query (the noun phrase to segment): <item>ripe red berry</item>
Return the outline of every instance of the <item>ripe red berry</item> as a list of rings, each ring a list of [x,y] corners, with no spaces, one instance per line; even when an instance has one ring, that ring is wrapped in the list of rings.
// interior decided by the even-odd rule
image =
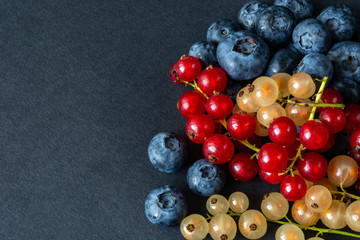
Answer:
[[[267,172],[280,172],[284,170],[287,166],[288,159],[288,155],[286,151],[281,145],[274,143],[270,142],[263,145],[260,149],[258,157],[258,163],[260,168]]]
[[[202,114],[205,112],[205,104],[206,100],[204,96],[200,93],[197,91],[188,91],[184,93],[183,93],[179,100],[178,104],[178,108],[180,112],[185,118],[189,118],[195,116],[193,115]]]
[[[272,141],[279,144],[284,145],[291,145],[295,140],[297,136],[297,129],[295,124],[290,118],[283,116],[284,117],[279,117],[274,120],[270,125],[268,129],[268,133],[271,140]]]
[[[346,104],[345,107],[344,111],[347,119],[347,122],[345,127],[343,131],[348,134],[350,134],[358,128],[359,128],[360,124],[360,106],[359,104],[355,104],[349,103],[351,104]]]
[[[280,184],[282,181],[286,176],[286,174],[279,174],[282,172],[267,172],[260,168],[259,171],[259,175],[261,179],[265,182],[272,184]]]
[[[322,111],[319,116],[319,120],[328,128],[329,132],[330,133],[334,134],[339,132],[343,130],[346,124],[346,118],[345,114],[341,109],[337,108],[327,108]]]
[[[227,82],[227,77],[225,71],[222,69],[217,67],[213,67],[215,68],[206,69],[201,72],[198,78],[198,84],[200,88],[205,94],[210,95],[214,95],[221,92],[225,89]]]
[[[334,145],[336,138],[336,134],[330,134],[329,137],[328,141],[325,146],[319,149],[315,150],[316,152],[323,153],[329,151]]]
[[[299,160],[297,166],[299,172],[302,177],[309,181],[313,182],[320,181],[326,175],[328,167],[327,161],[321,154],[314,152],[308,152],[303,155],[303,160]]]
[[[360,194],[360,179],[358,179],[355,185],[355,189],[358,194]]]
[[[174,67],[175,73],[180,79],[185,81],[190,82],[194,81],[199,75],[201,71],[201,64],[198,59],[192,56],[186,56],[184,57],[183,57],[179,60],[178,61]]]
[[[222,164],[226,163],[230,161],[234,154],[234,147],[233,143],[229,138],[224,135],[220,134],[213,134],[205,140],[202,150],[204,155],[207,160],[213,163],[218,164]]]
[[[316,150],[321,148],[325,146],[328,141],[329,137],[329,132],[326,126],[323,124],[314,120],[310,120],[303,124],[301,128],[300,127],[299,137],[300,141],[307,149],[312,150]]]
[[[169,72],[171,80],[175,83],[180,85],[184,85],[186,83],[181,82],[177,76],[176,72],[175,67],[177,63],[177,62],[175,63],[170,67]]]
[[[233,176],[235,180],[244,181],[249,181],[253,179],[257,175],[258,169],[258,165],[256,159],[251,159],[251,154],[247,153],[237,153],[239,154],[235,154],[229,163],[228,167],[231,174]]]
[[[236,139],[240,140],[244,140],[249,138],[255,133],[256,127],[256,120],[249,114],[245,114],[237,113],[239,114],[234,114],[228,119],[227,123],[227,127],[230,134],[230,135]]]
[[[360,128],[358,128],[358,129],[351,133],[349,141],[350,147],[350,148],[354,153],[359,154],[360,154]]]
[[[222,94],[218,95],[215,95],[210,97],[206,102],[205,107],[208,114],[211,118],[216,119],[222,119],[226,118],[232,113],[233,107],[233,103],[231,99],[228,95]]]
[[[332,104],[339,104],[343,103],[343,101],[341,93],[336,90],[337,89],[331,88],[325,88],[322,94],[321,98],[322,102]],[[321,113],[324,109],[328,109],[331,107],[318,107],[317,110],[317,112]]]
[[[285,177],[281,183],[280,187],[280,191],[285,198],[289,201],[296,201],[302,199],[305,195],[307,190],[307,186],[305,181],[301,176],[297,175],[291,176],[293,175],[289,175]]]
[[[186,133],[190,140],[196,143],[203,143],[207,137],[213,134],[215,130],[215,127],[214,123],[211,118],[207,115],[203,114],[198,114],[188,119],[187,123],[186,124]]]

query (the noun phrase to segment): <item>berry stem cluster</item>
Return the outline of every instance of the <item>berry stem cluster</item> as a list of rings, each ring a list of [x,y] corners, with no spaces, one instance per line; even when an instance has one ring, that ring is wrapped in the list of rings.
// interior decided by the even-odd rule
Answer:
[[[273,220],[266,218],[267,221],[283,225],[286,224],[292,224],[304,230],[309,230],[313,231],[318,232],[316,236],[321,235],[323,235],[323,233],[329,233],[336,234],[353,237],[358,238],[360,238],[360,235],[348,232],[338,230],[327,228],[320,228],[312,226],[310,227],[299,224],[292,222],[286,215],[285,218],[288,221]],[[236,213],[232,211],[228,211],[227,215],[228,215],[232,217],[239,217],[243,214],[241,213]],[[214,217],[212,215],[211,217],[208,213],[207,216],[206,220],[209,221]],[[337,193],[341,193],[343,192],[339,192]]]

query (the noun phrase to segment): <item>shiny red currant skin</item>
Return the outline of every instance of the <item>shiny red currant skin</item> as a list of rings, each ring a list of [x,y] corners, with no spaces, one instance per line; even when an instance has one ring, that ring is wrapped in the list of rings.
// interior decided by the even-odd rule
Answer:
[[[205,113],[205,106],[206,100],[204,96],[200,93],[197,91],[186,91],[188,92],[183,93],[179,100],[178,104],[178,108],[180,112],[185,118],[189,118],[195,116],[193,115],[201,114]]]
[[[297,168],[301,176],[307,180],[313,182],[319,181],[323,178],[324,178],[327,172],[328,166],[327,161],[321,154],[314,152],[308,152],[303,155],[303,160],[299,160],[297,166]]]
[[[350,147],[350,148],[354,153],[359,154],[360,154],[360,128],[358,128],[358,129],[351,133],[349,141]]]
[[[203,114],[198,114],[188,119],[187,123],[186,124],[186,131],[187,135],[192,142],[197,143],[204,143],[205,139],[214,133],[215,129],[215,127],[214,123],[211,118],[207,115]]]
[[[232,158],[234,154],[234,145],[232,141],[227,137],[225,135],[219,134],[214,134],[207,138],[206,139],[203,145],[203,153],[206,159],[210,162],[217,164],[223,164],[229,162]]]
[[[307,186],[305,181],[301,176],[297,175],[291,176],[293,175],[289,175],[285,177],[281,183],[280,187],[280,191],[285,198],[289,201],[294,201],[292,202],[302,199],[305,195],[307,190]]]
[[[175,73],[180,79],[185,81],[190,82],[194,81],[199,75],[201,71],[201,65],[200,61],[196,58],[192,56],[187,56],[183,57],[179,60],[178,61],[174,67]]]
[[[198,77],[198,85],[203,92],[209,96],[217,94],[221,92],[225,89],[227,82],[227,77],[225,71],[222,69],[217,67],[213,67],[215,68],[206,69],[202,71]]]
[[[230,135],[236,139],[240,140],[244,140],[249,138],[255,133],[256,127],[256,120],[251,115],[247,114],[237,113],[238,114],[234,114],[228,119],[227,124],[228,131]]]
[[[211,118],[216,119],[222,119],[226,118],[232,113],[233,107],[233,103],[231,99],[228,95],[222,94],[218,95],[215,95],[210,97],[206,102],[205,107],[208,114]]]
[[[246,152],[252,154],[255,152],[255,151],[244,145],[240,142],[238,141],[236,141],[234,142],[235,148],[238,152]],[[261,137],[255,134],[254,134],[249,138],[247,138],[248,142],[255,146],[259,148],[261,145]]]
[[[177,62],[175,63],[170,67],[169,72],[171,80],[175,83],[180,85],[184,85],[186,83],[184,83],[178,80],[180,79],[178,79],[175,69],[175,65],[176,67]]]
[[[279,117],[274,120],[270,125],[268,130],[269,138],[270,138],[272,142],[277,143],[283,145],[290,145],[296,140],[297,134],[297,129],[295,124],[290,118],[283,116],[284,117]]]
[[[321,148],[325,146],[328,141],[329,137],[329,132],[326,126],[323,124],[314,120],[310,120],[303,124],[300,129],[299,136],[300,141],[307,149],[312,150],[316,150]]]
[[[281,183],[282,181],[286,176],[285,174],[280,174],[280,172],[267,172],[260,168],[259,171],[259,175],[262,180],[267,183],[276,185]]]
[[[229,169],[230,174],[234,177],[235,180],[244,181],[249,181],[256,177],[256,176],[258,172],[258,165],[256,159],[251,159],[251,154],[247,153],[237,153],[239,154],[235,154],[229,163],[228,167]]]
[[[358,153],[354,152],[351,148],[350,150],[349,152],[349,156],[353,158],[358,164],[360,167],[360,153]]]
[[[335,104],[339,104],[343,103],[343,99],[341,93],[336,90],[337,89],[331,88],[325,88],[322,94],[321,99],[323,103]],[[324,109],[328,109],[331,107],[319,107],[316,109],[318,113],[321,113]]]
[[[280,172],[284,170],[287,166],[288,160],[288,155],[286,150],[280,145],[279,144],[270,142],[263,145],[260,149],[258,156],[258,163],[260,168],[267,172]]]
[[[315,150],[316,152],[323,153],[329,151],[334,145],[336,138],[336,134],[330,134],[329,137],[328,141],[325,146],[319,149]]]
[[[360,106],[359,104],[355,104],[349,103],[351,104],[346,104],[345,107],[344,111],[347,118],[347,122],[345,127],[343,131],[348,134],[350,134],[358,128],[359,128],[360,124]]]
[[[341,131],[345,128],[346,124],[346,118],[345,114],[341,109],[337,108],[327,108],[322,111],[319,116],[319,120],[328,128],[329,133],[333,134],[337,133]]]

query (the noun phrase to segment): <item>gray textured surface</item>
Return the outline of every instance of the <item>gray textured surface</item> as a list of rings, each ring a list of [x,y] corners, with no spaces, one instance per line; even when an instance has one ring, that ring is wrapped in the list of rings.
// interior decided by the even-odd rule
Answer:
[[[176,108],[176,102],[185,88],[172,84],[168,76],[168,68],[178,57],[187,52],[192,43],[205,39],[207,27],[214,21],[221,18],[236,19],[237,12],[245,1],[149,1],[81,0],[20,1],[0,1],[0,217],[0,239],[88,239],[182,239],[177,226],[170,228],[153,226],[146,219],[144,213],[144,201],[148,193],[155,187],[165,184],[175,185],[184,191],[190,202],[190,212],[204,213],[206,199],[192,195],[185,182],[186,169],[172,175],[157,172],[147,158],[147,146],[152,136],[161,131],[174,131],[184,136],[185,119],[181,117]],[[250,183],[229,183],[223,193],[227,196],[236,189],[246,192],[251,200],[251,208],[259,208],[260,197],[267,191],[279,189],[262,183],[258,179]],[[192,145],[192,160],[201,157],[200,147]],[[274,239],[275,225],[271,225],[268,235],[261,239]],[[360,4],[354,1],[343,1],[360,11]],[[317,8],[328,5],[327,1],[316,1]],[[335,237],[325,239],[340,239]]]

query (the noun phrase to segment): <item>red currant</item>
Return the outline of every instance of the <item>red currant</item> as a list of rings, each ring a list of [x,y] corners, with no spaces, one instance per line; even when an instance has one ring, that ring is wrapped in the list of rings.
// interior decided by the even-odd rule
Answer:
[[[336,90],[337,89],[331,88],[325,88],[323,92],[321,98],[322,102],[332,104],[339,104],[343,103],[343,101],[341,93]],[[317,112],[321,113],[324,109],[328,109],[331,107],[318,107],[317,110]]]
[[[249,181],[253,179],[257,175],[258,169],[258,165],[256,159],[251,159],[251,154],[247,153],[237,153],[239,154],[235,154],[229,163],[228,167],[231,174],[233,176],[235,180],[244,181]]]
[[[272,184],[280,184],[282,181],[286,176],[285,174],[280,174],[280,172],[267,172],[260,168],[259,171],[259,175],[261,179],[265,182]]]
[[[233,107],[233,103],[231,99],[228,95],[222,94],[220,95],[215,95],[210,97],[206,102],[205,107],[208,114],[211,118],[216,119],[222,119],[226,118],[232,113]]]
[[[349,154],[358,164],[360,166],[360,153],[353,152],[355,151],[351,149],[350,148]],[[360,167],[358,168],[360,169]]]
[[[175,73],[180,79],[185,81],[190,82],[194,81],[199,75],[201,71],[201,65],[200,61],[196,58],[192,56],[185,56],[178,60],[178,61],[174,67]]]
[[[296,201],[302,199],[305,195],[307,190],[307,186],[305,181],[301,176],[297,175],[291,176],[293,175],[289,175],[285,177],[281,183],[280,187],[280,191],[285,198],[289,201]]]
[[[329,132],[333,134],[337,133],[341,131],[345,128],[346,122],[346,118],[345,114],[341,109],[337,108],[327,108],[322,111],[319,116],[319,120],[328,128]]]
[[[186,133],[190,140],[196,143],[203,143],[207,137],[213,134],[215,130],[215,126],[213,121],[212,120],[208,115],[203,114],[199,114],[197,115],[196,115],[191,118],[189,118],[186,124]]]
[[[329,132],[326,126],[323,124],[314,120],[310,120],[303,124],[301,128],[300,127],[299,137],[300,141],[307,149],[312,150],[316,150],[321,148],[325,146],[328,141],[329,137]]]
[[[290,118],[283,116],[284,117],[279,117],[274,120],[270,125],[268,129],[268,133],[271,140],[272,141],[279,144],[284,145],[291,145],[295,140],[297,136],[297,129],[295,124]]]
[[[234,114],[228,119],[227,123],[227,127],[230,134],[230,135],[236,139],[240,140],[244,140],[249,138],[255,133],[256,127],[256,120],[249,114],[245,114],[237,113],[239,114]]]
[[[355,153],[360,154],[360,128],[358,128],[358,129],[351,133],[349,141],[350,147],[351,150]]]
[[[206,139],[203,145],[203,153],[206,159],[211,162],[217,164],[222,164],[226,163],[230,161],[234,154],[234,146],[232,142],[229,138],[224,135],[220,134],[214,134],[207,138]]]
[[[286,151],[281,145],[274,143],[270,142],[263,145],[260,149],[258,157],[258,163],[260,168],[267,172],[280,172],[284,170],[286,168],[288,160],[288,155]]]
[[[330,134],[329,137],[328,141],[325,146],[319,149],[315,150],[316,152],[323,153],[329,151],[334,145],[336,138],[336,134]]]
[[[309,181],[313,182],[320,181],[326,175],[328,166],[327,161],[321,154],[314,152],[309,152],[304,154],[303,159],[304,160],[299,160],[298,163],[297,167],[299,172],[302,177]]]
[[[351,104],[346,104],[345,107],[344,111],[347,119],[347,122],[345,127],[343,131],[348,134],[350,134],[358,128],[359,128],[360,124],[360,106],[359,104],[355,104],[349,103]]]
[[[169,72],[171,80],[175,83],[180,85],[184,85],[186,83],[181,82],[177,76],[175,69],[175,65],[176,67],[177,62],[173,64],[170,68]]]
[[[213,67],[215,68],[206,69],[201,72],[198,78],[198,84],[200,88],[205,94],[209,95],[213,95],[217,94],[221,92],[225,89],[227,82],[227,77],[225,71],[222,69],[217,67]]]
[[[178,108],[180,112],[185,118],[189,118],[195,116],[193,115],[201,114],[205,112],[205,104],[206,100],[204,96],[200,93],[197,91],[186,91],[188,92],[183,93],[179,100],[178,104]]]
[[[254,150],[253,150],[248,147],[244,145],[240,142],[239,141],[235,141],[234,144],[237,151],[240,152],[254,153]],[[254,134],[249,138],[247,138],[248,142],[257,147],[260,147],[261,145],[261,137],[255,134]]]

